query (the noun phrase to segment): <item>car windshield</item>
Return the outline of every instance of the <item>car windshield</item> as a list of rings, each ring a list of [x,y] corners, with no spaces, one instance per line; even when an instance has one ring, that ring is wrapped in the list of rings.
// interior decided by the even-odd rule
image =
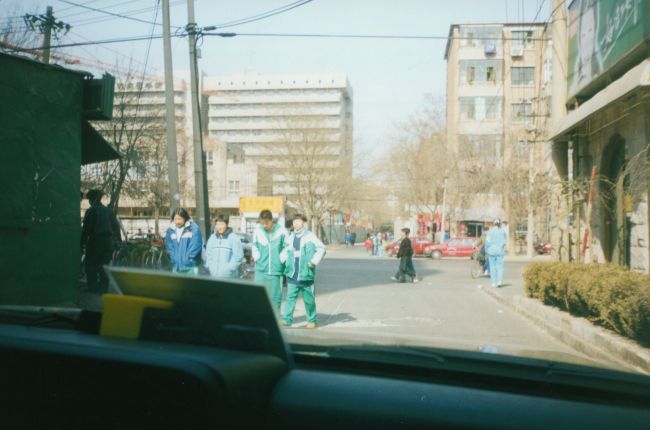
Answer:
[[[73,1],[1,0],[0,13],[0,97],[3,107],[0,144],[5,154],[0,305],[73,307],[102,310],[102,295],[113,293],[103,266],[129,267],[264,285],[285,339],[292,345],[371,344],[444,348],[535,358],[638,373],[650,373],[650,250],[648,194],[648,100],[650,76],[648,3],[601,0],[543,1],[460,0],[456,2],[343,0],[157,1]]]

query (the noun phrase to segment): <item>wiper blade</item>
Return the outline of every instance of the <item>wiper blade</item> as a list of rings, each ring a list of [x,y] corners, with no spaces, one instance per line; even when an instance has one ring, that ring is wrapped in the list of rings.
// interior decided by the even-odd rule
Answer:
[[[423,348],[400,346],[368,345],[340,345],[328,347],[317,347],[312,345],[296,344],[292,344],[291,347],[292,352],[297,353],[323,355],[335,358],[369,359],[376,360],[382,358],[388,358],[392,360],[399,359],[399,361],[410,360],[414,359],[418,361],[443,363],[447,360],[444,355],[427,348]]]

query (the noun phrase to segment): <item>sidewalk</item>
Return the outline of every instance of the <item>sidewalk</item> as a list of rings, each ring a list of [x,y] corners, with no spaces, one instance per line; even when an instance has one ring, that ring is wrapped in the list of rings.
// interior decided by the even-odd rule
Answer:
[[[640,346],[637,342],[623,337],[611,331],[595,325],[583,318],[579,318],[553,307],[545,305],[537,300],[526,297],[522,278],[519,282],[499,288],[489,287],[489,280],[483,283],[482,290],[498,302],[530,320],[555,338],[576,350],[598,359],[618,362],[622,367],[650,375],[650,349]]]

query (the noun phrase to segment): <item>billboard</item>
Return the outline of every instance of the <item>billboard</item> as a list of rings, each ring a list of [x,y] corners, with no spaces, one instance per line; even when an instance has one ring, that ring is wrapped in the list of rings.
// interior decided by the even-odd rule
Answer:
[[[635,62],[629,63],[631,57],[647,57],[647,40],[649,35],[649,19],[648,12],[650,0],[574,0],[569,7],[568,60],[568,98],[585,93],[591,93],[605,85],[607,74],[613,74],[609,78],[614,79],[633,66]]]
[[[274,213],[282,213],[284,210],[284,197],[240,197],[240,213],[258,213],[263,210],[267,209]]]

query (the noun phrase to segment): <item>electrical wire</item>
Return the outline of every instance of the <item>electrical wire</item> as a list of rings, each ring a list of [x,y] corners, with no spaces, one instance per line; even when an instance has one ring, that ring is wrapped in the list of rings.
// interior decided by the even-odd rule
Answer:
[[[288,38],[292,37],[305,38],[336,38],[359,39],[384,39],[407,40],[449,40],[450,36],[420,35],[367,34],[331,34],[309,33],[222,33],[224,32],[215,33],[209,32],[202,32],[202,36],[209,36],[232,37],[238,36],[259,37],[283,37]],[[452,36],[451,39],[458,40],[494,40],[494,38],[486,37],[458,37]],[[548,38],[532,38],[533,41],[546,41],[551,40]],[[499,40],[521,40],[518,38],[503,38]]]
[[[66,15],[61,16],[60,19],[69,19],[70,17],[95,13],[97,11],[86,9],[85,8],[81,11],[74,12]],[[107,5],[103,8],[105,9],[117,7],[126,4],[131,4],[135,2],[132,0],[127,0],[120,3]],[[86,6],[91,3],[93,3],[93,1],[82,4],[82,7]],[[70,6],[73,9],[79,6]],[[58,13],[60,13],[64,10],[59,10]]]
[[[207,26],[207,28],[214,29],[218,29],[236,26],[245,24],[257,21],[271,17],[291,10],[309,3],[314,0],[300,0],[293,3],[255,15],[245,18],[211,26]]]
[[[115,20],[121,17],[107,16],[95,16],[79,20],[75,23],[75,27],[81,27]],[[146,8],[134,9],[128,11],[124,11],[119,14],[122,15],[132,17],[136,15],[140,15],[145,13],[149,13],[152,9],[151,6]],[[170,2],[170,8],[181,4],[185,4],[186,0],[178,0],[176,1]],[[171,26],[181,31],[184,27],[176,26]]]
[[[67,0],[58,0],[60,2],[79,7],[112,16],[134,21],[148,24],[153,25],[162,26],[162,24],[156,23],[126,15],[119,14],[108,11],[102,9],[89,7],[82,4],[71,2]]]

